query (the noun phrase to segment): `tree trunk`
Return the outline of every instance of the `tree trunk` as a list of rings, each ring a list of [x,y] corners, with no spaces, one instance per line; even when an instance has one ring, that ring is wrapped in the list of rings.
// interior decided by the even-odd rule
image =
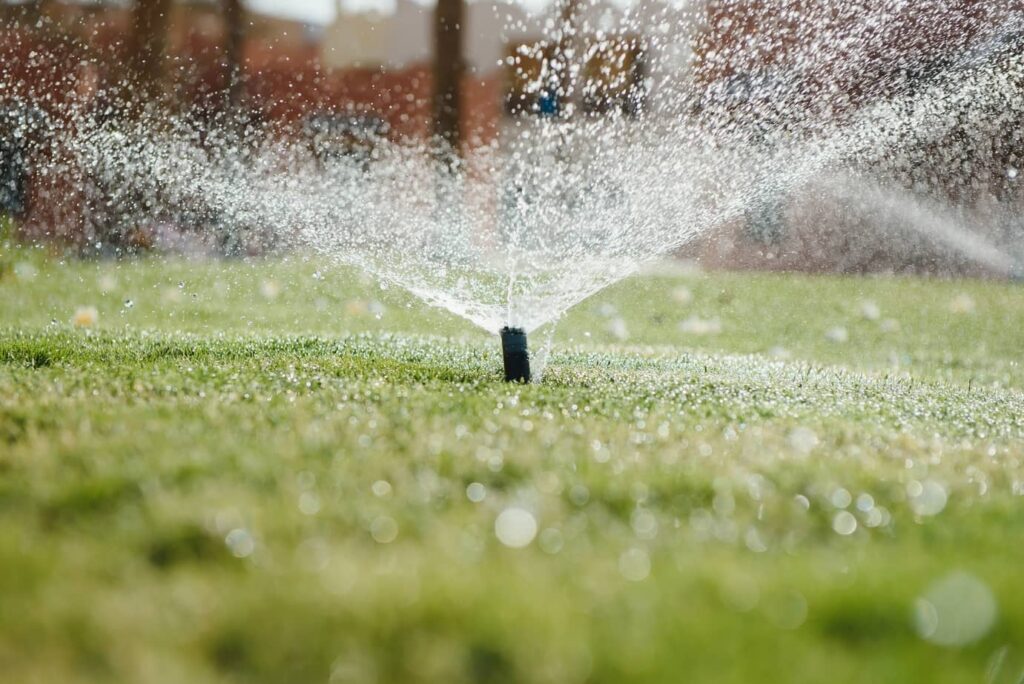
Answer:
[[[557,95],[559,103],[558,112],[564,117],[569,118],[574,113],[577,87],[572,72],[570,62],[570,55],[576,43],[576,25],[579,12],[580,0],[563,0],[559,15],[559,30],[555,58],[558,66],[556,71],[559,91]]]
[[[442,147],[441,156],[451,164],[459,154],[462,140],[460,127],[462,108],[461,80],[463,75],[462,34],[464,9],[463,0],[437,0],[434,18],[434,89],[433,108],[434,122],[433,134]]]
[[[171,0],[136,0],[133,10],[132,21],[132,34],[129,44],[128,62],[132,80],[127,86],[129,94],[134,90],[143,101],[150,102],[163,99],[164,92],[162,85],[168,21],[171,7]]]
[[[223,13],[225,29],[224,60],[225,72],[225,108],[230,113],[236,113],[241,105],[244,93],[243,53],[245,33],[244,28],[244,15],[240,0],[223,0]]]
[[[20,9],[24,25],[34,29],[42,16],[42,0],[30,0],[19,6],[14,6],[18,9]]]

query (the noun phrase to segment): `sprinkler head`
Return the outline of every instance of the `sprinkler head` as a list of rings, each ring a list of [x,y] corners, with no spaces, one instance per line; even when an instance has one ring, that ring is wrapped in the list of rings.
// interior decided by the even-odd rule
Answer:
[[[531,378],[526,333],[522,328],[503,327],[500,332],[502,344],[505,376],[505,380],[509,382],[529,382]]]

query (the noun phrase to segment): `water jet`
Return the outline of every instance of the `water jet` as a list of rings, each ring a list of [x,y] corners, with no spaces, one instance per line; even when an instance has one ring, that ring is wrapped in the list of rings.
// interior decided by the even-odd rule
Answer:
[[[526,334],[525,329],[505,326],[500,331],[502,346],[505,377],[506,382],[530,382],[531,376]]]

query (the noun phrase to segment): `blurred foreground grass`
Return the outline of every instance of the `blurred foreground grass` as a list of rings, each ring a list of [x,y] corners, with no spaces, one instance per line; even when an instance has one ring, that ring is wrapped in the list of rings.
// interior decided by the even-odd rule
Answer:
[[[1024,474],[1024,288],[995,283],[663,272],[630,280],[577,307],[557,328],[553,356],[542,385],[511,387],[500,382],[497,341],[453,318],[350,273],[294,262],[59,262],[15,251],[0,283],[0,680],[16,682],[911,682],[1016,682],[1024,670],[1024,597],[1021,593]]]

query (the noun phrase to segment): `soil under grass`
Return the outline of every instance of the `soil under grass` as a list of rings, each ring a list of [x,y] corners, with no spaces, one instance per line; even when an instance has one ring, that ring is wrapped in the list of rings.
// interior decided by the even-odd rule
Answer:
[[[1017,682],[1024,669],[1024,511],[1024,288],[1001,283],[688,273],[649,274],[619,285],[576,308],[556,330],[554,351],[540,386],[504,385],[496,339],[354,274],[303,262],[66,262],[14,251],[0,287],[0,681],[47,682]]]

